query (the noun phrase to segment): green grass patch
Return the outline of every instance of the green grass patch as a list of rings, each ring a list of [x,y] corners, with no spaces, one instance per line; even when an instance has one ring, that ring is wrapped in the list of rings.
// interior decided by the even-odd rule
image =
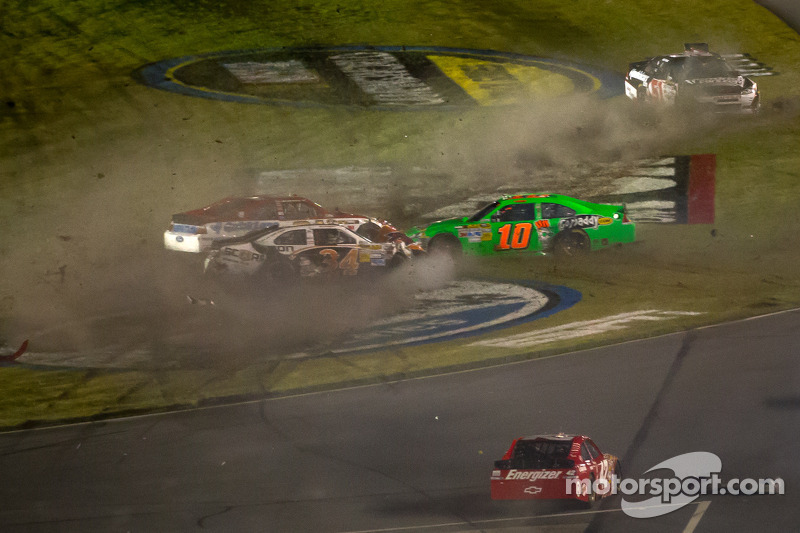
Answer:
[[[622,73],[630,61],[681,49],[683,42],[705,41],[720,52],[748,52],[780,74],[759,80],[765,108],[761,117],[687,129],[687,135],[668,135],[646,155],[717,153],[717,219],[713,226],[639,225],[639,244],[597,253],[584,262],[558,263],[551,259],[470,261],[462,267],[464,276],[537,280],[571,287],[583,293],[582,303],[552,317],[487,335],[491,338],[643,309],[694,311],[702,314],[640,324],[628,330],[523,349],[482,350],[467,340],[352,355],[288,361],[230,360],[219,368],[177,368],[136,371],[61,371],[7,366],[0,368],[0,428],[196,405],[222,397],[245,397],[368,382],[545,355],[673,331],[794,307],[800,302],[796,209],[800,202],[800,93],[800,37],[752,0],[565,2],[389,1],[380,3],[350,0],[336,3],[247,1],[51,2],[11,1],[3,6],[0,67],[5,74],[0,102],[0,221],[6,229],[0,248],[0,331],[7,336],[25,335],[13,329],[30,293],[45,295],[46,312],[63,319],[71,314],[74,300],[91,303],[93,290],[106,295],[135,280],[135,274],[122,273],[105,289],[95,277],[99,269],[115,268],[159,246],[168,215],[232,193],[251,191],[256,170],[350,166],[462,170],[501,181],[503,165],[516,157],[494,136],[525,114],[486,127],[489,110],[396,113],[338,108],[307,109],[231,104],[161,92],[137,84],[130,75],[139,66],[169,58],[225,50],[320,45],[357,44],[464,47],[567,59]],[[411,225],[418,210],[403,204],[405,182],[397,182],[390,193],[399,201],[386,216]],[[443,180],[442,196],[465,194]],[[487,152],[479,169],[473,165],[476,152]],[[52,274],[66,264],[66,282]],[[520,162],[530,168],[534,189],[536,162]],[[30,272],[32,288],[19,284]]]

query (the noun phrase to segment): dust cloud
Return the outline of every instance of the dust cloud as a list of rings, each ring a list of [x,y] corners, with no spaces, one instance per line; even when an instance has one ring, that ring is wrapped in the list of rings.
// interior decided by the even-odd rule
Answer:
[[[546,101],[531,102],[526,105],[499,109],[479,110],[467,116],[447,135],[442,136],[436,147],[440,157],[437,166],[448,169],[454,177],[454,188],[484,189],[501,187],[510,181],[525,178],[531,187],[536,187],[539,174],[559,173],[566,178],[584,168],[596,165],[633,165],[640,159],[668,154],[685,136],[695,136],[711,128],[717,120],[711,115],[687,115],[674,109],[643,108],[622,97],[600,101],[590,95],[571,95]]]
[[[221,283],[205,279],[202,270],[203,255],[164,251],[161,236],[175,208],[170,198],[159,197],[157,188],[135,180],[116,180],[109,174],[76,190],[66,187],[47,195],[47,190],[26,201],[20,193],[7,214],[11,221],[2,247],[2,315],[0,341],[9,347],[30,338],[29,362],[86,366],[137,368],[192,368],[236,365],[252,359],[270,359],[301,351],[318,353],[377,320],[414,305],[415,292],[446,284],[453,276],[443,267],[408,265],[377,279],[327,283],[312,281],[283,286],[242,279]]]
[[[306,283],[291,287],[256,287],[245,281],[239,287],[211,285],[202,277],[201,256],[164,251],[161,238],[172,213],[200,206],[230,194],[273,193],[269,179],[247,183],[218,179],[248,165],[241,160],[243,148],[214,145],[204,153],[178,139],[165,138],[153,149],[137,131],[128,137],[85,147],[69,159],[49,158],[42,166],[17,164],[19,174],[30,178],[26,187],[4,191],[2,266],[0,340],[12,346],[29,337],[31,352],[58,357],[81,357],[109,364],[178,367],[204,366],[250,358],[271,358],[304,351],[322,351],[374,321],[414,305],[414,293],[447,284],[454,271],[432,263],[399,271],[381,280],[332,284]],[[439,115],[429,132],[420,127],[413,158],[405,154],[397,160],[374,163],[392,171],[372,174],[368,185],[347,183],[332,175],[323,184],[314,173],[292,183],[293,189],[311,198],[349,199],[348,209],[391,220],[407,228],[427,209],[449,205],[478,192],[494,193],[512,182],[531,192],[537,192],[537,176],[547,171],[563,175],[566,183],[577,167],[598,162],[623,162],[655,155],[690,129],[704,129],[706,120],[635,109],[626,100],[599,101],[588,96],[572,96],[510,108],[482,109]],[[214,301],[214,305],[190,304],[187,296]],[[398,113],[389,127],[402,127],[403,113]],[[347,196],[347,186],[364,194]]]

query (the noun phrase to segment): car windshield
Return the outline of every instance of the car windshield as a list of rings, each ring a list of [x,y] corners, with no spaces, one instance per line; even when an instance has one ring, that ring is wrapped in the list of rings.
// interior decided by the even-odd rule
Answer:
[[[467,221],[472,222],[478,221],[483,219],[486,215],[499,205],[500,201],[494,201],[484,207],[476,213],[467,219]]]
[[[718,57],[703,57],[688,57],[681,66],[681,71],[680,76],[683,80],[692,79],[729,77],[737,75],[724,60]]]

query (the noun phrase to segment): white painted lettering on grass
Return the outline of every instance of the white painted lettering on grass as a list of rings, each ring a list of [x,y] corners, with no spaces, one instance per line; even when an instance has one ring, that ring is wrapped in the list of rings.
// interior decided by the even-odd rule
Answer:
[[[525,348],[553,342],[605,333],[629,328],[636,322],[661,321],[684,316],[695,316],[703,313],[687,311],[673,311],[648,310],[617,314],[600,319],[575,322],[569,324],[507,336],[502,338],[485,340],[475,342],[469,345],[476,346],[510,348]]]
[[[361,51],[339,54],[330,58],[363,92],[369,95],[378,103],[386,105],[432,105],[444,103],[444,99],[437,94],[426,84],[412,75],[396,57],[389,53],[378,51]]]

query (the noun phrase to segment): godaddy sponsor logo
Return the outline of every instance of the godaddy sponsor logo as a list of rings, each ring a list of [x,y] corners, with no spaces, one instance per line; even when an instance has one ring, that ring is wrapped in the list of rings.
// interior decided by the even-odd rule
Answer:
[[[585,494],[591,490],[600,495],[615,494],[623,494],[621,509],[629,516],[636,518],[650,518],[667,514],[689,504],[701,496],[722,495],[783,495],[785,488],[783,478],[764,478],[760,479],[740,478],[725,480],[720,476],[722,466],[721,459],[715,454],[708,452],[693,452],[674,457],[658,464],[647,470],[644,474],[668,470],[674,475],[648,478],[626,478],[620,479],[612,475],[610,479],[589,480],[573,478],[567,479],[566,494]]]
[[[598,221],[600,217],[597,215],[580,215],[574,217],[564,218],[559,221],[558,225],[560,231],[576,228],[598,228]]]

